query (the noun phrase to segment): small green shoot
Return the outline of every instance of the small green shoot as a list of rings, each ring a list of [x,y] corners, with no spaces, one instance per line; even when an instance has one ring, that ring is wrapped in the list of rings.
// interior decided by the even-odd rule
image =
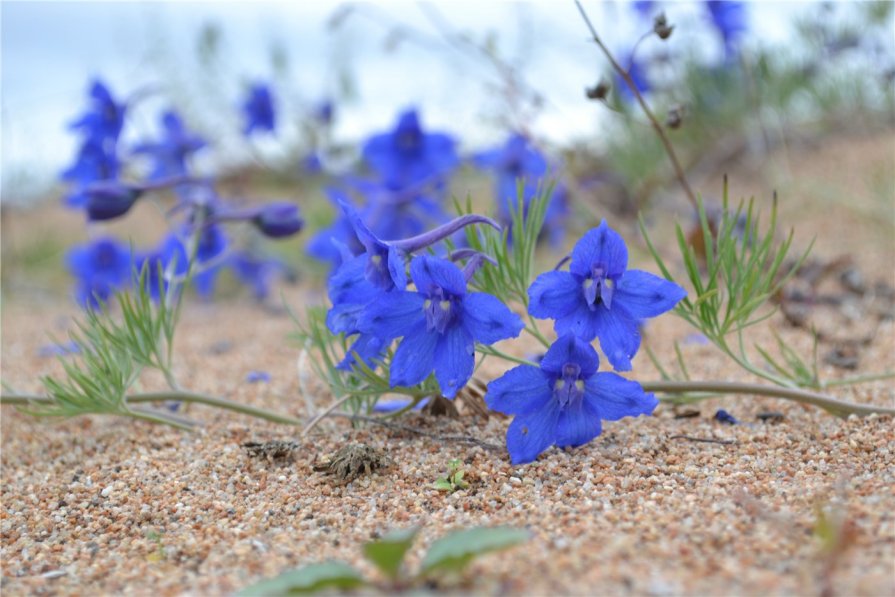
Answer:
[[[438,490],[452,493],[469,487],[469,483],[464,480],[465,471],[461,467],[461,461],[458,459],[451,459],[448,464],[448,472],[446,477],[439,478],[435,481],[434,486]]]

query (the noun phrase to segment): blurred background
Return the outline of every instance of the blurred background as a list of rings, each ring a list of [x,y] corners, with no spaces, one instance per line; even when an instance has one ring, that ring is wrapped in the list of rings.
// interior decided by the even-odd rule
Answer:
[[[91,87],[98,80],[127,111],[116,150],[122,180],[141,181],[152,173],[136,149],[163,134],[162,113],[172,110],[204,148],[188,158],[190,174],[217,180],[217,192],[244,206],[259,198],[287,198],[300,206],[307,224],[301,238],[269,249],[296,271],[326,272],[301,263],[314,235],[339,225],[331,190],[339,187],[362,209],[375,203],[370,186],[383,184],[383,175],[364,153],[365,142],[394,130],[400,113],[415,108],[422,129],[452,136],[458,161],[450,176],[438,181],[438,209],[450,213],[450,198],[472,196],[478,208],[493,214],[506,200],[506,161],[514,134],[545,164],[522,173],[535,183],[544,176],[558,181],[562,202],[560,230],[610,214],[631,219],[639,211],[654,219],[653,206],[682,212],[683,200],[667,158],[630,92],[593,44],[574,2],[111,2],[7,2],[2,2],[2,139],[3,271],[5,288],[52,288],[46,264],[59,265],[71,244],[109,232],[142,246],[154,243],[172,223],[156,213],[109,224],[85,223],[80,203],[71,199],[82,190],[66,173],[82,162],[80,138],[71,126],[91,103]],[[799,143],[850,134],[890,134],[895,120],[895,13],[892,2],[584,2],[603,40],[636,81],[677,148],[694,186],[720,196],[720,178],[728,173],[749,179],[751,168],[773,167],[766,177],[775,189],[793,172],[787,160]],[[245,96],[259,83],[269,89],[276,112],[276,129],[262,135],[245,133]],[[884,163],[867,174],[880,198],[872,200],[868,213],[887,206],[895,176]],[[655,33],[660,13],[672,28],[666,40]],[[31,216],[20,208],[39,205],[50,211]],[[566,242],[559,232],[551,237],[559,249]]]

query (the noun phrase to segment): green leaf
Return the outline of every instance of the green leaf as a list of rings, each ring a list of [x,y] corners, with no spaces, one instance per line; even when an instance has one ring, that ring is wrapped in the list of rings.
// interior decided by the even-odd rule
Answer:
[[[454,532],[436,541],[431,547],[423,560],[420,574],[425,575],[435,571],[459,571],[466,567],[475,557],[490,552],[506,549],[525,541],[529,538],[529,532],[523,529],[508,527],[480,527],[471,529],[466,529]]]
[[[366,557],[391,579],[397,578],[404,556],[412,544],[419,531],[419,527],[413,527],[392,532],[381,539],[364,545],[363,550]]]
[[[285,572],[277,577],[259,582],[240,591],[237,595],[242,596],[283,595],[314,592],[329,588],[347,589],[357,587],[367,583],[358,571],[346,563],[339,561],[328,561]]]
[[[453,486],[449,480],[445,478],[438,478],[434,483],[434,487],[439,490],[444,491],[453,491]]]

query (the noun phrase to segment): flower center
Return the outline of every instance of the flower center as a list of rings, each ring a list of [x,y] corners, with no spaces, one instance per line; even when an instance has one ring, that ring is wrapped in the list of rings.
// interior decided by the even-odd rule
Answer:
[[[424,301],[423,308],[426,317],[427,331],[435,330],[439,333],[444,333],[453,318],[455,310],[453,302],[445,294],[441,288],[436,288],[434,292]]]
[[[576,400],[578,400],[584,395],[584,380],[579,379],[581,369],[579,365],[574,363],[566,363],[563,367],[562,376],[555,381],[553,392],[554,398],[559,401],[560,407],[564,407]]]
[[[368,260],[365,269],[365,277],[374,285],[387,291],[392,289],[395,286],[388,269],[388,262],[387,257],[380,253],[374,253],[370,252]]]
[[[602,303],[608,310],[611,306],[612,299],[614,292],[615,284],[613,280],[607,277],[602,267],[597,266],[593,268],[591,275],[585,279],[582,285],[585,298],[591,310],[595,309],[597,305]]]

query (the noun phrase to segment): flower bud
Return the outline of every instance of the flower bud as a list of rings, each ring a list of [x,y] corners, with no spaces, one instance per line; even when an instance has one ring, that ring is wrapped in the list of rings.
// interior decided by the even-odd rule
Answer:
[[[676,104],[670,108],[666,120],[666,126],[672,129],[677,129],[681,126],[686,110],[684,106],[680,104]]]
[[[611,84],[604,78],[601,78],[598,84],[585,90],[587,98],[593,100],[604,100],[607,96],[611,88]]]
[[[110,220],[121,216],[128,212],[144,190],[113,180],[96,182],[87,186],[83,192],[86,197],[86,210],[89,220],[94,221]]]
[[[298,206],[285,202],[275,202],[263,206],[252,220],[255,226],[265,235],[272,238],[281,238],[290,236],[297,233],[302,229],[304,222],[299,212]]]
[[[674,27],[673,25],[669,25],[664,12],[660,12],[654,19],[654,25],[653,30],[660,39],[667,40],[672,34]]]

